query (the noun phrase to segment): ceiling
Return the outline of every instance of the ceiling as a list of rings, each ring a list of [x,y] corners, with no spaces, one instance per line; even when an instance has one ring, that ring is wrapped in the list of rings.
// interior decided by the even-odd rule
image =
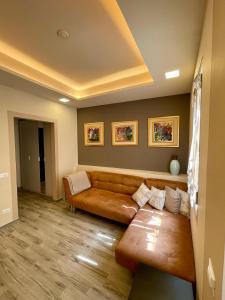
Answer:
[[[80,107],[98,105],[185,93],[190,91],[199,43],[204,12],[205,0],[174,0],[170,1],[160,0],[78,0],[74,1],[70,0],[59,1],[49,0],[41,1],[11,0],[1,2],[0,23],[0,83],[24,90],[52,100],[58,101],[60,96],[66,96],[73,100],[69,103]],[[181,76],[177,78],[165,80],[164,72],[179,68]],[[57,29],[66,29],[70,35],[68,39],[62,39],[57,36]]]

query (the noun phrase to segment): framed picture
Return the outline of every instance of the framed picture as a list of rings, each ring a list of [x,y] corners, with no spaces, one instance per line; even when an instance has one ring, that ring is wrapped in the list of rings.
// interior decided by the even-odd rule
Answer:
[[[169,117],[148,118],[148,146],[151,147],[179,147],[179,116],[167,116]]]
[[[84,145],[87,146],[104,146],[104,122],[96,122],[94,123],[85,123],[84,126]]]
[[[138,121],[125,121],[121,122],[112,122],[112,145],[117,146],[138,145]]]

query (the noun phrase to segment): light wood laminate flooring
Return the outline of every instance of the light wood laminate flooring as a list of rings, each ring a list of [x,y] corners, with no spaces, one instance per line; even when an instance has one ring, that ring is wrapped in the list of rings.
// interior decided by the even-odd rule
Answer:
[[[19,213],[20,219],[0,229],[0,300],[10,300],[14,299],[25,300],[40,300],[51,299],[78,300],[127,299],[131,288],[132,278],[131,273],[116,263],[114,256],[115,247],[127,227],[119,224],[78,210],[74,213],[70,212],[68,203],[64,201],[53,202],[44,196],[26,192],[19,192]]]

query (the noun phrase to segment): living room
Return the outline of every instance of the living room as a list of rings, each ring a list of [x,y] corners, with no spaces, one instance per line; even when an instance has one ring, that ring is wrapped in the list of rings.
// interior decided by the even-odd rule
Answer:
[[[225,4],[222,0],[174,1],[168,3],[164,1],[104,0],[52,2],[11,0],[3,3],[1,8],[0,73],[0,258],[0,299],[144,299],[178,299],[225,300],[225,204],[222,190],[225,164],[224,156],[225,144],[220,131],[224,117],[225,76],[224,41]]]

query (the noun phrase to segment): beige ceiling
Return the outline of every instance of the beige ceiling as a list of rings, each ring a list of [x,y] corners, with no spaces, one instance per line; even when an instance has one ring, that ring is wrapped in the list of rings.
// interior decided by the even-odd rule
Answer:
[[[152,78],[118,5],[115,0],[65,0],[61,1],[49,0],[41,1],[13,0],[1,1],[0,34],[0,65],[3,69],[7,70],[38,83],[75,98],[80,99],[90,96],[126,87],[146,84],[152,82]],[[56,33],[59,28],[69,31],[70,37],[66,40],[58,37]]]
[[[71,101],[69,105],[75,105],[79,107],[98,105],[172,95],[190,92],[200,39],[205,5],[205,0],[174,0],[170,1],[158,0],[71,0],[58,1],[48,0],[43,1],[33,0],[9,0],[0,2],[0,69],[0,83],[30,92],[45,98],[57,101],[61,95],[70,96]],[[164,72],[175,69],[180,69],[180,78],[165,80]],[[60,28],[70,31],[70,38],[66,40],[57,39],[56,32]],[[84,100],[76,102],[79,98]]]

